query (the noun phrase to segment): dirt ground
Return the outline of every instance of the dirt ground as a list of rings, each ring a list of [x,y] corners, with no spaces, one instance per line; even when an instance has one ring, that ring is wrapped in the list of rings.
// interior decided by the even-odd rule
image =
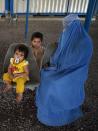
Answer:
[[[84,116],[70,125],[59,127],[49,127],[42,124],[37,120],[36,115],[36,108],[34,105],[34,98],[31,90],[26,90],[23,101],[21,104],[17,105],[15,101],[15,89],[12,90],[12,91],[5,94],[0,94],[0,131],[98,131],[98,126],[97,128],[98,122],[98,18],[97,20],[92,22],[90,30],[90,34],[92,38],[94,45],[94,51],[89,71],[89,76],[87,81],[85,85],[86,97],[83,107]],[[5,55],[10,44],[17,42],[18,43],[25,42],[24,36],[25,28],[25,23],[24,19],[18,19],[18,22],[10,22],[9,24],[9,20],[5,19],[0,19],[0,78],[2,78],[3,68],[3,64]],[[27,43],[30,44],[30,39],[32,32],[37,31],[41,31],[44,35],[44,44],[48,44],[57,41],[60,33],[62,30],[62,18],[58,19],[48,18],[49,19],[45,18],[44,19],[35,17],[36,18],[30,18],[29,25],[29,30]],[[2,85],[2,83],[0,83],[0,88]]]

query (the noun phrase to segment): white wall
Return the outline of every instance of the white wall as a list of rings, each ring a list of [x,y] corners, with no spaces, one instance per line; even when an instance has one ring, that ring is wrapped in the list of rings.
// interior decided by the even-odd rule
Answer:
[[[30,0],[30,4],[29,9],[30,13],[66,13],[67,9],[68,0]],[[69,5],[69,12],[80,13],[86,13],[87,11],[88,4],[89,0],[70,0]],[[20,13],[24,13],[26,12],[26,8],[27,0],[14,0],[14,10],[15,14],[16,12]]]
[[[0,0],[0,13],[4,13],[5,11],[5,0]]]
[[[62,11],[62,13],[66,12],[67,6],[67,0],[30,0],[30,12],[39,13],[61,13]]]
[[[12,6],[14,6],[13,10],[14,8],[14,13],[17,13],[15,12],[20,13],[25,13],[26,11],[27,0],[14,0],[14,5]]]
[[[87,12],[87,8],[88,6],[89,0],[71,0],[71,1],[69,5],[70,9],[69,7],[69,12],[72,12],[77,13],[75,12],[80,13],[86,13]]]

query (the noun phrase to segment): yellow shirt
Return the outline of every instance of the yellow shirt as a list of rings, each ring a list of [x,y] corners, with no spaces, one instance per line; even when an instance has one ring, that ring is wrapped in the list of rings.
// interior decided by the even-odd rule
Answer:
[[[24,71],[24,66],[28,65],[28,61],[24,60],[21,62],[17,64],[18,63],[14,63],[14,58],[11,58],[10,61],[10,65],[11,63],[13,70],[12,68],[12,72],[13,74],[18,73],[23,73]]]

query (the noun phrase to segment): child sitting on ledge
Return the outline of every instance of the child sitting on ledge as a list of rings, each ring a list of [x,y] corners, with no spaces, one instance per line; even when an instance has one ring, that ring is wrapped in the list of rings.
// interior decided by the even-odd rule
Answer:
[[[27,81],[29,80],[29,76],[28,61],[26,59],[28,55],[28,48],[23,44],[19,44],[15,47],[14,52],[14,54],[13,58],[10,58],[10,63],[8,67],[8,72],[4,73],[3,78],[4,84],[5,82],[5,87],[3,91],[4,92],[5,92],[9,91],[12,87],[12,82],[15,82],[16,84],[16,100],[18,103],[22,100],[25,87],[26,80]]]

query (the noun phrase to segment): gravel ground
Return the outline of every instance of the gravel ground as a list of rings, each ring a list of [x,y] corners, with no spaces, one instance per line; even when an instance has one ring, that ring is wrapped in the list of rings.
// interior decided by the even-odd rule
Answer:
[[[98,87],[97,89],[98,81],[98,41],[98,19],[91,24],[90,33],[94,43],[94,53],[92,59],[92,60],[89,71],[89,76],[87,81],[85,85],[86,94],[86,98],[82,108],[84,113],[84,117],[76,121],[70,125],[59,127],[49,127],[42,124],[37,120],[36,115],[36,108],[34,104],[34,98],[31,90],[26,90],[24,94],[24,98],[21,104],[17,104],[15,100],[15,89],[9,92],[4,94],[0,93],[0,131],[98,131],[98,126],[97,128],[98,122]],[[15,42],[25,42],[24,39],[25,24],[24,20],[19,19],[17,23],[16,22],[12,23],[9,23],[8,20],[2,19],[4,20],[0,20],[0,70],[0,78],[2,78],[3,67],[3,63],[5,55],[7,50],[10,45],[11,44]],[[29,26],[28,41],[26,42],[30,43],[30,37],[33,31],[40,31],[44,34],[45,38],[44,40],[44,44],[47,44],[52,42],[57,41],[59,35],[62,29],[62,25],[60,20],[42,20],[35,18],[34,18],[29,21]],[[2,83],[0,81],[0,87],[2,87]]]

